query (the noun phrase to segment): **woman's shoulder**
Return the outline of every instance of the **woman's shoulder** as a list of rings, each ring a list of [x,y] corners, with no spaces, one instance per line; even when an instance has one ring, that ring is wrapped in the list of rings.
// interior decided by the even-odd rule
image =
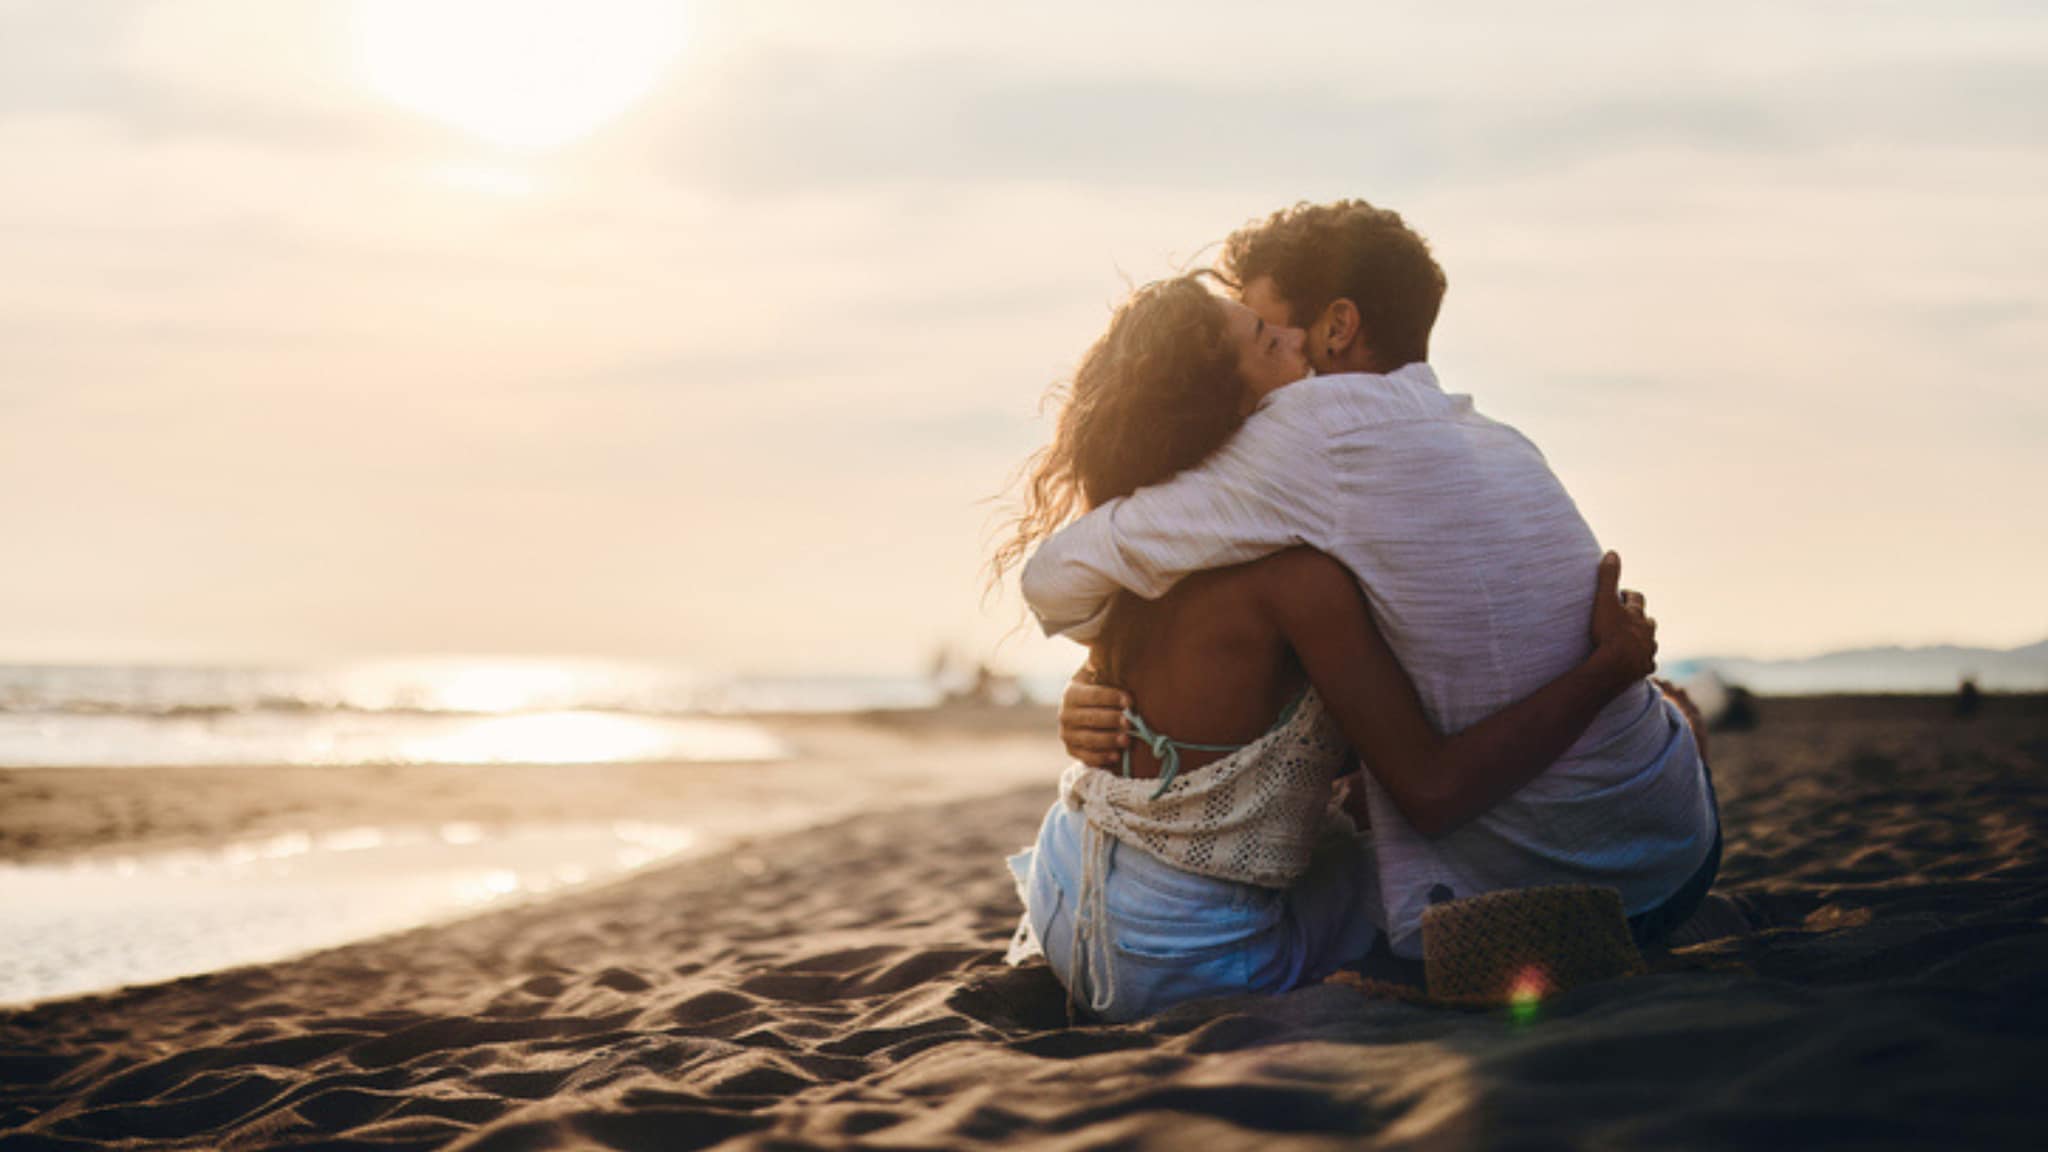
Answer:
[[[1349,569],[1331,555],[1313,547],[1303,545],[1289,548],[1243,566],[1247,578],[1267,583],[1278,581],[1290,584],[1307,583],[1332,586],[1347,585],[1354,581]]]
[[[1162,601],[1179,598],[1182,603],[1225,597],[1257,597],[1276,585],[1295,585],[1304,582],[1350,582],[1349,570],[1339,562],[1317,549],[1303,545],[1288,548],[1254,560],[1192,574],[1176,584]]]
[[[1360,600],[1360,585],[1350,569],[1328,554],[1310,547],[1300,546],[1281,551],[1246,566],[1249,592],[1257,599],[1263,613],[1287,631],[1322,620],[1335,624]]]
[[[1154,604],[1162,608],[1183,606],[1209,612],[1225,601],[1257,602],[1269,600],[1277,596],[1296,598],[1315,593],[1355,594],[1356,581],[1349,569],[1330,555],[1306,545],[1287,548],[1264,557],[1230,566],[1197,572],[1180,581]]]

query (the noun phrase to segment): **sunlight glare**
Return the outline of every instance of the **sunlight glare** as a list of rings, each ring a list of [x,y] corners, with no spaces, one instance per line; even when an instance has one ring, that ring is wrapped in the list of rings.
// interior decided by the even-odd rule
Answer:
[[[507,150],[531,154],[557,148],[584,136],[621,114],[654,89],[685,44],[684,6],[671,0],[457,0],[355,0],[354,45],[366,81],[373,90],[397,104],[462,129]]]
[[[566,670],[545,665],[487,664],[459,668],[437,686],[434,694],[436,707],[459,712],[506,713],[534,707],[567,694],[573,680]]]

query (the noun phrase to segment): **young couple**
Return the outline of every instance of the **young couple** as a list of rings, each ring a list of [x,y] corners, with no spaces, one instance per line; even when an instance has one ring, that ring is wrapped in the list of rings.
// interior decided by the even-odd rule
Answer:
[[[1016,534],[996,555],[999,573],[1024,559],[1023,594],[1046,630],[1090,644],[1092,659],[1063,702],[1061,731],[1074,758],[1033,847],[1011,860],[1027,908],[1012,959],[1041,951],[1075,1000],[1108,1020],[1130,1020],[1200,995],[1286,991],[1362,959],[1380,939],[1397,957],[1419,957],[1422,913],[1430,903],[1511,888],[1572,883],[1616,888],[1639,943],[1659,942],[1698,908],[1717,871],[1722,839],[1712,786],[1687,715],[1653,683],[1654,626],[1533,444],[1438,385],[1427,351],[1446,281],[1423,239],[1391,211],[1349,201],[1289,208],[1230,237],[1219,274],[1180,277],[1139,289],[1084,358],[1065,397],[1053,443],[1034,461]]]

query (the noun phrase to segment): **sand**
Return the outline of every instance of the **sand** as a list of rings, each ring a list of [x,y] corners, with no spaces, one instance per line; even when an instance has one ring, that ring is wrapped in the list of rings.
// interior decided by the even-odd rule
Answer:
[[[999,958],[1019,909],[999,857],[1028,838],[1049,797],[1058,757],[1040,737],[868,731],[877,748],[928,743],[1043,751],[1044,781],[772,837],[566,897],[274,964],[0,1015],[0,1148],[440,1148],[1103,1148],[2040,1146],[2048,1099],[2040,1058],[2048,1044],[2048,699],[1990,700],[1980,716],[1957,722],[1941,701],[1766,701],[1758,730],[1721,735],[1715,753],[1729,836],[1723,887],[1760,923],[1756,935],[1685,950],[1657,974],[1576,989],[1546,1001],[1533,1021],[1369,999],[1347,986],[1191,1004],[1135,1026],[1068,1026],[1059,989],[1042,967],[1006,970]]]

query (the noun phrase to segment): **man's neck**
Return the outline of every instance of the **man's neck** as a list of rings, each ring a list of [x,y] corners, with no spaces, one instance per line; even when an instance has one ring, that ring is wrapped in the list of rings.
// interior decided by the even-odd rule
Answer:
[[[1419,360],[1387,365],[1378,364],[1368,355],[1346,353],[1324,369],[1319,369],[1319,374],[1328,375],[1353,374],[1387,376],[1393,375],[1414,364],[1427,365],[1427,361]]]
[[[1373,374],[1383,374],[1388,370],[1380,367],[1368,349],[1355,345],[1346,349],[1333,365],[1333,371],[1340,373]]]

